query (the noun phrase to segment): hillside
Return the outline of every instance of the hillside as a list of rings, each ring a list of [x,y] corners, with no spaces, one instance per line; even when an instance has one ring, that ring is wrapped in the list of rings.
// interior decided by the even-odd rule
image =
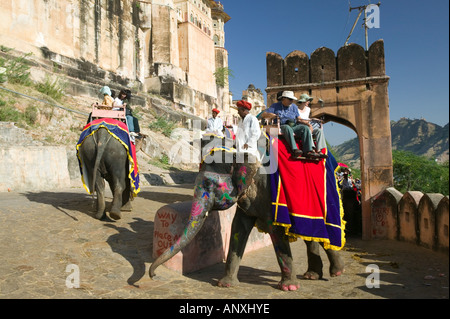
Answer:
[[[94,102],[99,102],[100,98],[90,98],[86,96],[73,96],[66,94],[57,100],[37,91],[34,86],[27,86],[16,84],[2,83],[0,91],[0,132],[0,147],[29,146],[65,146],[67,150],[70,177],[76,185],[81,185],[80,181],[78,165],[75,155],[75,148],[81,132],[87,121],[87,115],[91,110],[90,105]],[[165,183],[173,183],[176,178],[178,182],[193,182],[192,174],[198,170],[198,163],[180,162],[181,152],[188,152],[194,159],[195,153],[189,142],[191,138],[191,132],[176,124],[185,122],[188,115],[173,110],[165,100],[157,96],[147,97],[148,104],[144,106],[134,105],[133,110],[139,121],[142,133],[148,135],[141,150],[137,154],[142,185],[155,185]],[[148,126],[152,123],[158,123],[159,127],[152,129]],[[159,122],[160,115],[164,114]],[[164,135],[161,129],[165,129]]]
[[[449,160],[449,126],[448,122],[444,127],[426,121],[423,119],[413,119],[403,118],[398,121],[392,121],[391,126],[392,146],[393,150],[398,150],[409,151],[419,156],[424,156],[430,158],[435,158],[439,162],[444,162]],[[339,145],[332,147],[333,154],[341,161],[351,165],[353,167],[359,167],[359,146],[358,139],[354,138]]]

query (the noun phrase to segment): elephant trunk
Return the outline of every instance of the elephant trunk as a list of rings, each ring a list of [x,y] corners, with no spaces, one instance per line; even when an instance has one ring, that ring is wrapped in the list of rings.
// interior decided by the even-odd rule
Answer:
[[[194,201],[192,205],[191,212],[188,224],[179,238],[178,241],[160,255],[152,264],[150,268],[149,273],[150,277],[154,277],[156,268],[170,259],[174,256],[189,244],[201,229],[212,206],[212,202],[211,198],[206,201],[200,200],[196,200],[194,195]]]

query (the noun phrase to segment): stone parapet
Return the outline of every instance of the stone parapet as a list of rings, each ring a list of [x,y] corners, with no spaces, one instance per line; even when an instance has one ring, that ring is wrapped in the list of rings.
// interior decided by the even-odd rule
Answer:
[[[372,213],[372,238],[377,239],[388,239],[409,242],[428,248],[449,254],[449,197],[440,194],[411,191],[402,194],[392,187],[381,192],[374,197],[371,203]]]
[[[71,187],[66,150],[65,146],[23,146],[21,147],[5,147],[0,150],[0,185],[0,192],[9,191],[22,191],[27,190],[32,191]]]

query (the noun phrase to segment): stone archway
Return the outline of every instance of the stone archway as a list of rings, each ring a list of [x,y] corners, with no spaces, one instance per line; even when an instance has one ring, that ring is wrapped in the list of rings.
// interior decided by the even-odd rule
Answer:
[[[266,54],[267,72],[267,84],[268,106],[276,101],[276,92],[283,90],[292,90],[297,96],[306,93],[317,98],[311,107],[313,117],[322,117],[325,122],[334,121],[350,128],[356,132],[359,141],[362,189],[362,239],[371,239],[371,200],[377,194],[387,188],[393,186],[393,175],[392,154],[388,91],[389,78],[385,73],[384,42],[379,40],[371,45],[368,51],[356,44],[352,44],[339,48],[336,57],[332,50],[324,47],[317,49],[311,54],[311,58],[301,51],[293,51],[283,59],[280,55],[270,52]],[[317,102],[318,98],[324,100],[323,105]]]

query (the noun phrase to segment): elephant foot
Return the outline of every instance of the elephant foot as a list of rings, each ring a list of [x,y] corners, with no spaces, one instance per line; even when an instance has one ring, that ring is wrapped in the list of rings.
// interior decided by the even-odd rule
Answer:
[[[125,211],[129,212],[132,211],[132,206],[130,201],[129,200],[126,204],[121,207],[121,211]]]
[[[291,281],[280,281],[278,284],[277,288],[283,291],[294,291],[298,290],[300,286],[298,283],[294,283]]]
[[[100,220],[104,220],[106,218],[106,214],[103,210],[103,212],[98,212],[93,216],[97,219]]]
[[[311,280],[317,280],[322,279],[322,274],[320,274],[314,271],[308,270],[303,276],[304,279]]]
[[[225,288],[229,288],[233,286],[235,286],[240,283],[239,282],[237,279],[233,279],[229,277],[225,277],[221,279],[220,279],[217,286]]]
[[[110,212],[110,217],[115,220],[117,220],[121,219],[121,213],[120,211],[118,212]]]
[[[345,269],[343,268],[338,268],[330,267],[330,276],[332,277],[336,277],[342,275],[345,271]]]
[[[317,280],[322,279],[322,273],[318,273],[314,271],[310,270],[309,270],[303,274],[303,279],[313,280]]]
[[[329,270],[331,278],[332,277],[336,277],[342,275],[345,271],[344,266],[344,262],[340,255],[336,256],[330,260],[330,266]]]

